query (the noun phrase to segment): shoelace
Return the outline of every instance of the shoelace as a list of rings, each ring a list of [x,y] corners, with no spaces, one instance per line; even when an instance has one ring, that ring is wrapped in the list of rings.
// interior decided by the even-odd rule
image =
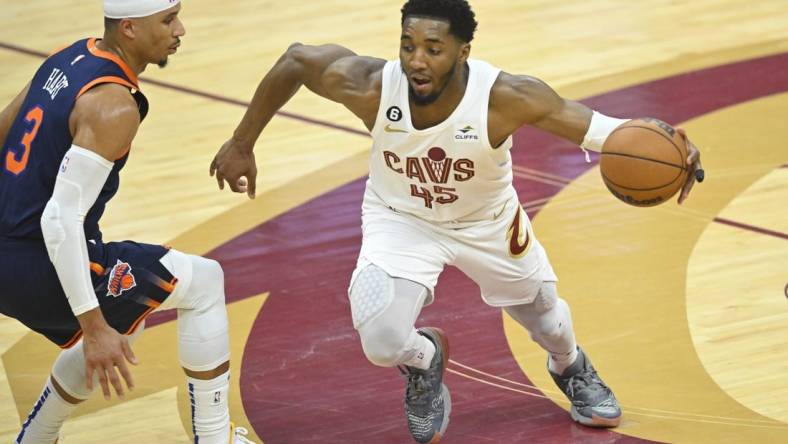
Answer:
[[[397,366],[400,371],[407,379],[408,390],[407,393],[407,400],[409,405],[416,410],[418,410],[418,414],[427,413],[420,411],[425,408],[429,408],[430,387],[423,373],[409,370],[407,367]]]
[[[607,391],[607,387],[596,375],[594,371],[584,370],[570,377],[567,386],[570,391],[570,396],[574,396],[575,393],[580,391],[587,390],[596,385],[600,387],[600,390]]]
[[[424,375],[420,374],[411,374],[408,378],[408,385],[410,389],[408,396],[412,404],[426,404],[426,397],[429,393],[429,388],[425,380]]]

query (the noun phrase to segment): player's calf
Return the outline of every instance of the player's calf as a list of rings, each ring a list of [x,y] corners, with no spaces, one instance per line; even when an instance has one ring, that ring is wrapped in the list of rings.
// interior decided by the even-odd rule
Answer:
[[[53,366],[52,373],[36,403],[25,421],[19,434],[14,444],[49,443],[57,441],[63,424],[80,403],[88,399],[94,391],[87,388],[86,379],[86,369],[83,346],[81,339],[72,348],[61,351]],[[144,320],[134,333],[128,336],[129,344],[133,344],[144,329]],[[94,375],[93,388],[98,387],[98,375]]]
[[[172,250],[161,259],[162,264],[179,280],[176,289],[162,307],[178,309],[178,337],[180,361],[187,375],[187,384],[191,405],[192,422],[195,441],[204,444],[226,444],[229,440],[230,444],[252,442],[245,438],[245,429],[231,425],[228,399],[230,383],[229,361],[230,355],[227,312],[225,307],[224,274],[219,264],[215,261],[197,256],[188,255]]]

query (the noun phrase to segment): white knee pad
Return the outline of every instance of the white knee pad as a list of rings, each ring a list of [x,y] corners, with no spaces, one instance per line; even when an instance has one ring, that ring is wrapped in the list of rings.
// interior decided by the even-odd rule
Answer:
[[[221,267],[216,261],[171,250],[161,259],[161,263],[179,280],[173,293],[161,307],[165,309],[170,308],[178,308],[179,351],[181,364],[184,368],[194,371],[210,371],[229,360],[229,343],[227,314],[225,306],[224,277]]]
[[[417,333],[414,327],[415,320],[425,301],[428,291],[423,285],[408,280],[391,277],[376,265],[369,265],[359,273],[350,291],[351,309],[354,319],[354,325],[361,335],[362,347],[369,361],[380,366],[389,367],[408,361],[424,349],[424,338]]]
[[[88,390],[86,384],[86,365],[84,357],[84,352],[83,341],[80,340],[77,344],[72,347],[61,352],[53,365],[52,376],[64,391],[72,397],[77,399],[84,400],[88,399],[91,395],[93,391]],[[129,344],[133,345],[144,329],[145,324],[144,320],[139,326],[131,335],[127,336]],[[99,387],[98,375],[94,375],[93,388]]]
[[[354,282],[349,292],[351,311],[354,328],[358,329],[368,322],[376,318],[390,305],[394,298],[394,279],[390,276],[382,269],[374,264],[370,264],[361,270],[356,277]]]

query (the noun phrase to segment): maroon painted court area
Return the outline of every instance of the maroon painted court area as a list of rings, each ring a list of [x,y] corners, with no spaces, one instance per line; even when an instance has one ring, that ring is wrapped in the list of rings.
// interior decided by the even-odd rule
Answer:
[[[410,443],[403,415],[404,382],[396,370],[375,367],[366,361],[352,325],[346,290],[360,246],[360,207],[364,183],[363,177],[312,200],[241,235],[209,253],[225,267],[228,298],[231,302],[268,291],[270,296],[256,320],[245,351],[241,381],[244,406],[254,428],[267,444],[296,443]],[[673,124],[728,106],[788,90],[788,54],[781,54],[672,77],[589,98],[584,103],[609,114],[623,116],[654,116]],[[644,441],[610,431],[589,429],[573,424],[564,411],[549,401],[504,390],[448,373],[445,380],[452,393],[454,409],[445,443],[623,443]],[[453,268],[441,275],[435,304],[424,310],[417,324],[440,326],[450,335],[452,359],[477,369],[521,383],[529,383],[512,357],[503,332],[500,311],[482,303],[476,285]],[[566,183],[590,168],[577,147],[532,129],[524,129],[515,134],[514,165],[542,172],[538,174],[516,174],[515,185],[523,202],[540,201],[555,195]],[[152,317],[149,326],[168,318],[167,313]],[[547,173],[567,180],[545,180]],[[707,177],[713,180],[714,171],[707,171]]]

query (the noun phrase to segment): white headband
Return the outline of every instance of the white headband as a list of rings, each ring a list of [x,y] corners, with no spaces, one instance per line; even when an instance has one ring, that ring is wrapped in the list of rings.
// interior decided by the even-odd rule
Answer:
[[[133,18],[146,17],[157,13],[172,7],[178,4],[181,0],[103,0],[104,8],[104,16],[112,19]]]

